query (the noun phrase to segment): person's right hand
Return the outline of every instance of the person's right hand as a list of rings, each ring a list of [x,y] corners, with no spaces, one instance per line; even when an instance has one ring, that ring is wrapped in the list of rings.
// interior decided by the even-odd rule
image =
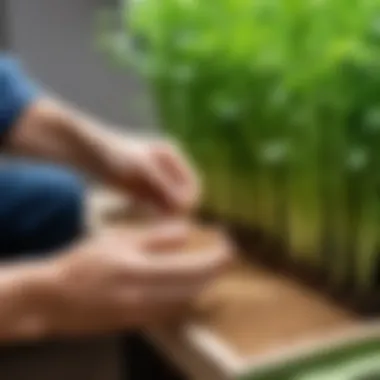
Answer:
[[[93,237],[74,249],[72,253],[63,255],[54,261],[56,283],[56,302],[52,309],[55,333],[72,334],[91,332],[104,332],[118,329],[139,328],[166,321],[184,311],[192,299],[197,296],[201,289],[225,268],[231,257],[230,246],[224,238],[220,240],[212,246],[205,248],[205,252],[189,253],[180,253],[189,234],[189,227],[175,223],[163,223],[159,226],[136,229],[113,229],[97,237]]]

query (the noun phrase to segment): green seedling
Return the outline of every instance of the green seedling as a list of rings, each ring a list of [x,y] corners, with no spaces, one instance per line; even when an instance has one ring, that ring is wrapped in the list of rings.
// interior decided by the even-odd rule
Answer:
[[[198,166],[204,180],[206,206],[222,217],[261,227],[287,242],[292,260],[302,261],[319,268],[330,275],[331,285],[338,287],[350,282],[356,290],[367,291],[376,286],[373,268],[377,263],[380,206],[378,190],[380,181],[380,0],[186,0],[129,0],[123,0],[124,6],[118,10],[118,27],[107,27],[99,40],[120,67],[128,64],[144,79],[156,109],[158,123],[169,134],[179,140]]]

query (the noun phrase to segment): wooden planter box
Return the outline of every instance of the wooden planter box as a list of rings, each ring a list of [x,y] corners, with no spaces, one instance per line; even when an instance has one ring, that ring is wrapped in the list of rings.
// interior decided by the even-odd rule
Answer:
[[[192,379],[208,380],[217,379],[261,379],[291,380],[310,374],[330,361],[338,360],[343,361],[359,354],[370,354],[380,349],[380,324],[366,322],[363,318],[351,308],[345,308],[319,292],[286,275],[281,275],[256,262],[246,259],[247,255],[240,255],[232,269],[224,276],[209,287],[194,306],[188,320],[179,326],[163,326],[153,331],[146,331],[146,336]],[[118,222],[124,223],[128,221],[128,204],[111,194],[104,192],[96,192],[91,202],[93,228],[101,228],[105,223]]]
[[[351,377],[344,377],[348,372],[352,372],[352,380],[357,379],[366,379],[367,373],[373,375],[369,379],[380,379],[380,369],[378,359],[380,352],[380,325],[377,321],[370,323],[360,323],[348,329],[339,329],[335,331],[306,339],[297,340],[261,353],[243,356],[237,353],[228,341],[195,324],[176,332],[165,330],[149,332],[148,335],[156,345],[166,353],[170,359],[183,369],[191,379],[228,380],[232,379],[249,380],[339,380],[341,375],[344,380],[351,379]]]

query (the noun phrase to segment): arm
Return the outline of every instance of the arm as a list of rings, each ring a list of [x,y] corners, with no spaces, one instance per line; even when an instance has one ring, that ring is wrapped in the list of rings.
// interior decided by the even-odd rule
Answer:
[[[45,96],[37,99],[28,107],[14,126],[5,140],[4,149],[12,154],[42,159],[69,165],[102,179],[106,176],[105,160],[103,152],[105,145],[109,145],[113,139],[118,139],[112,132],[103,128],[99,122],[91,119],[72,108],[57,100]]]
[[[2,144],[2,149],[11,154],[43,159],[71,165],[77,168],[82,169],[93,174],[103,174],[105,155],[105,146],[109,146],[115,141],[119,139],[107,128],[102,127],[100,122],[82,114],[73,108],[54,98],[40,89],[28,75],[18,61],[4,54],[0,54],[0,137]]]
[[[53,294],[54,284],[52,273],[50,265],[32,263],[34,264],[8,265],[4,265],[0,267],[0,341],[4,342],[39,339],[48,334],[49,329],[48,327],[51,322],[50,317],[50,313],[54,300]]]
[[[3,147],[10,153],[68,164],[93,176],[102,182],[135,197],[152,203],[162,208],[174,210],[190,210],[198,201],[200,188],[197,177],[180,152],[173,144],[161,141],[147,141],[116,134],[105,124],[79,112],[74,108],[37,91],[31,81],[15,63],[6,65],[0,59],[0,135],[3,141]]]

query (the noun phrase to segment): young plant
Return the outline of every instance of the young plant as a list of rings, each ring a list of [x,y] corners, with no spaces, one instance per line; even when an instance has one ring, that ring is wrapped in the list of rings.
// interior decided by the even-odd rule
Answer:
[[[378,195],[380,154],[380,0],[188,0],[129,0],[118,12],[122,27],[104,36],[103,41],[120,65],[131,64],[146,82],[157,110],[158,122],[167,133],[178,138],[197,163],[204,179],[206,205],[222,216],[259,226],[280,237],[287,243],[293,259],[306,262],[328,273],[334,286],[350,283],[360,290],[374,285],[372,269],[378,259],[376,249],[379,240],[377,234],[380,203]]]

